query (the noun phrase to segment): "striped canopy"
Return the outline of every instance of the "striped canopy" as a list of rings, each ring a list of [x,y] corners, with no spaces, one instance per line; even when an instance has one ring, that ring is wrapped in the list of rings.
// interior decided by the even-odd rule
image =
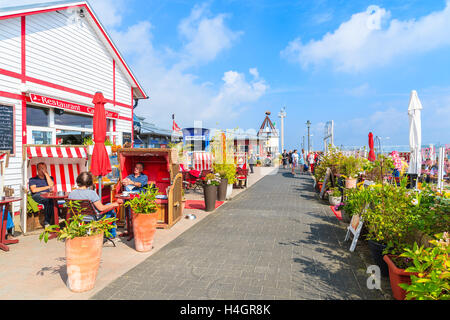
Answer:
[[[212,169],[213,159],[213,157],[211,153],[207,152],[194,152],[193,157],[193,163],[194,169],[199,171]]]
[[[87,151],[85,147],[63,147],[65,146],[57,147],[49,147],[29,146],[26,151],[29,159],[38,157],[41,158],[72,158],[87,159]]]

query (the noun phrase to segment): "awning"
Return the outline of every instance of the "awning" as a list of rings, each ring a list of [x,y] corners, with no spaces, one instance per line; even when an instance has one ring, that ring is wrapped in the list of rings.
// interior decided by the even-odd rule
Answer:
[[[195,152],[194,154],[193,161],[194,169],[199,171],[212,169],[213,157],[211,153],[207,152]]]
[[[77,158],[88,159],[87,155],[87,151],[85,147],[49,147],[29,146],[26,151],[29,159],[38,157],[51,158]]]

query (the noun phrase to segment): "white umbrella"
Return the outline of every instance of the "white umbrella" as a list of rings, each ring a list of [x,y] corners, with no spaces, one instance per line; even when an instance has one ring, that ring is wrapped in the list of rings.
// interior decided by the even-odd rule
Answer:
[[[417,93],[414,89],[411,93],[409,105],[408,109],[409,121],[409,141],[411,154],[410,157],[410,162],[408,170],[408,173],[412,174],[416,174],[420,175],[421,171],[421,163],[422,165],[421,156],[421,112],[422,106],[417,94]]]

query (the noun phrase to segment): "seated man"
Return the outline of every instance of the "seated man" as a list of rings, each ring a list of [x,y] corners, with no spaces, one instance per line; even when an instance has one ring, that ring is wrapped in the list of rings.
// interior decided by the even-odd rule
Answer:
[[[134,173],[127,176],[122,182],[126,191],[136,191],[140,192],[144,190],[144,188],[148,183],[148,178],[146,175],[142,173],[144,169],[144,167],[142,163],[139,162],[135,164]]]
[[[110,204],[104,205],[101,202],[101,200],[97,193],[93,189],[94,185],[93,180],[93,175],[89,172],[83,172],[77,177],[76,181],[78,188],[69,193],[68,200],[87,200],[91,201],[94,205],[94,207],[97,211],[97,213],[105,211],[109,211],[108,212],[98,217],[100,219],[106,216],[106,218],[112,218],[116,217],[115,211],[113,209],[120,206],[123,202],[120,198],[115,202]],[[116,236],[116,227],[110,230],[113,240]],[[87,221],[92,221],[92,219],[97,219],[93,216],[86,216],[85,219]]]
[[[46,228],[49,224],[50,225],[52,217],[54,213],[54,203],[52,199],[46,199],[41,197],[40,194],[44,192],[48,192],[52,191],[54,184],[54,179],[48,174],[46,164],[42,162],[37,164],[37,175],[29,179],[29,187],[32,194],[33,200],[40,204],[43,204],[45,208],[45,217],[44,224]]]

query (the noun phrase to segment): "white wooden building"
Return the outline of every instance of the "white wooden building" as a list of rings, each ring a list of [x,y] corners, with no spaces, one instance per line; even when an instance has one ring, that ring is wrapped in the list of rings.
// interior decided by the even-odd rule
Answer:
[[[133,139],[133,107],[135,100],[149,98],[138,82],[111,39],[86,1],[58,1],[46,3],[17,7],[0,8],[0,150],[9,149],[11,154],[9,165],[4,175],[4,185],[13,187],[16,195],[21,195],[22,179],[22,145],[27,144],[70,144],[92,134],[93,100],[94,92],[101,91],[107,100],[108,135],[111,141],[121,145],[126,139]],[[14,208],[15,214],[19,214],[20,206],[17,202]],[[15,219],[16,227],[19,221]]]

